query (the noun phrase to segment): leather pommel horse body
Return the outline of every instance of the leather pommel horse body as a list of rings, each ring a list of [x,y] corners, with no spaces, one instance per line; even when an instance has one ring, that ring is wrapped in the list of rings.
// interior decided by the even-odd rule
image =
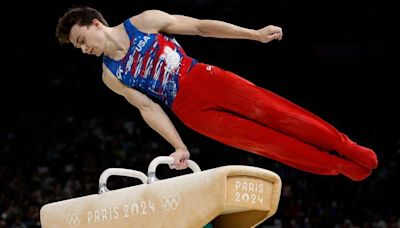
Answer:
[[[197,228],[202,227],[212,221],[213,227],[243,228],[254,227],[273,215],[277,210],[280,198],[281,188],[281,181],[279,176],[273,172],[259,168],[247,166],[225,166],[203,171],[192,161],[188,164],[194,173],[184,175],[158,181],[155,175],[156,163],[173,163],[173,157],[157,157],[149,166],[148,176],[138,171],[126,169],[107,169],[100,178],[100,193],[82,197],[46,204],[40,210],[41,223],[43,228],[123,228],[127,227],[170,228]],[[136,177],[142,180],[143,184],[111,191],[106,188],[106,182],[109,175],[119,175]]]

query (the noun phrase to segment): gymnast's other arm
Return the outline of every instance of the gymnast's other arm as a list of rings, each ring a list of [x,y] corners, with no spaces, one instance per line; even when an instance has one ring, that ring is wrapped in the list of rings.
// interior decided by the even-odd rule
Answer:
[[[259,41],[265,43],[275,40],[281,40],[283,35],[281,28],[273,25],[269,25],[257,30],[244,28],[239,26],[218,20],[198,19],[181,15],[171,15],[159,10],[147,10],[131,18],[131,21],[141,30],[145,32],[152,33],[164,32],[165,33],[185,35],[197,35],[207,37],[234,39],[246,39]]]
[[[169,118],[160,106],[142,93],[134,89],[128,87],[122,84],[119,80],[115,78],[109,70],[103,65],[103,74],[102,78],[107,87],[116,93],[124,97],[129,103],[138,108],[142,116],[145,121],[151,128],[157,132],[165,139],[175,148],[175,152],[170,155],[175,158],[175,163],[173,167],[176,169],[184,169],[188,167],[187,161],[190,155],[186,147],[173,124]]]

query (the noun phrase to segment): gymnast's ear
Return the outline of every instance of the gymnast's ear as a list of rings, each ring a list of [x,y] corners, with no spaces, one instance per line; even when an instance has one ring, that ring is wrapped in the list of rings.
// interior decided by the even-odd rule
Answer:
[[[97,19],[93,19],[92,21],[92,25],[96,26],[94,27],[100,27],[98,26],[103,25],[102,22]]]

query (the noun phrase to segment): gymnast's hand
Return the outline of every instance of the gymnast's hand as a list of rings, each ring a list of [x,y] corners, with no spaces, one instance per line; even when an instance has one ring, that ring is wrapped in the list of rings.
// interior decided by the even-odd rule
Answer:
[[[189,151],[185,148],[179,148],[175,150],[175,152],[170,155],[170,156],[174,158],[174,164],[169,166],[172,169],[178,169],[176,170],[186,169],[188,166],[187,160],[188,161],[190,157],[190,155]]]
[[[273,40],[281,40],[283,35],[282,30],[281,28],[276,26],[270,25],[267,26],[261,29],[257,30],[258,35],[258,39],[260,42],[267,43]]]

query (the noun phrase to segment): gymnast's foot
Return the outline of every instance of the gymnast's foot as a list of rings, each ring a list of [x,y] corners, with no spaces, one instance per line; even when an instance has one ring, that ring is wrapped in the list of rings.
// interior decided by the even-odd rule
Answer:
[[[372,170],[356,163],[342,158],[339,158],[338,164],[337,167],[337,171],[343,175],[355,181],[359,181],[363,180],[368,177],[371,173]]]
[[[344,148],[340,151],[341,154],[348,159],[353,161],[363,166],[368,169],[373,169],[377,168],[378,162],[377,156],[374,151],[368,148],[359,145],[355,143],[350,143]]]
[[[375,169],[378,165],[378,161],[377,156],[373,150],[359,145],[355,142],[350,139],[347,135],[342,133],[341,135],[343,144],[342,148],[338,149],[340,154],[348,159],[353,161],[367,168],[371,169]]]

